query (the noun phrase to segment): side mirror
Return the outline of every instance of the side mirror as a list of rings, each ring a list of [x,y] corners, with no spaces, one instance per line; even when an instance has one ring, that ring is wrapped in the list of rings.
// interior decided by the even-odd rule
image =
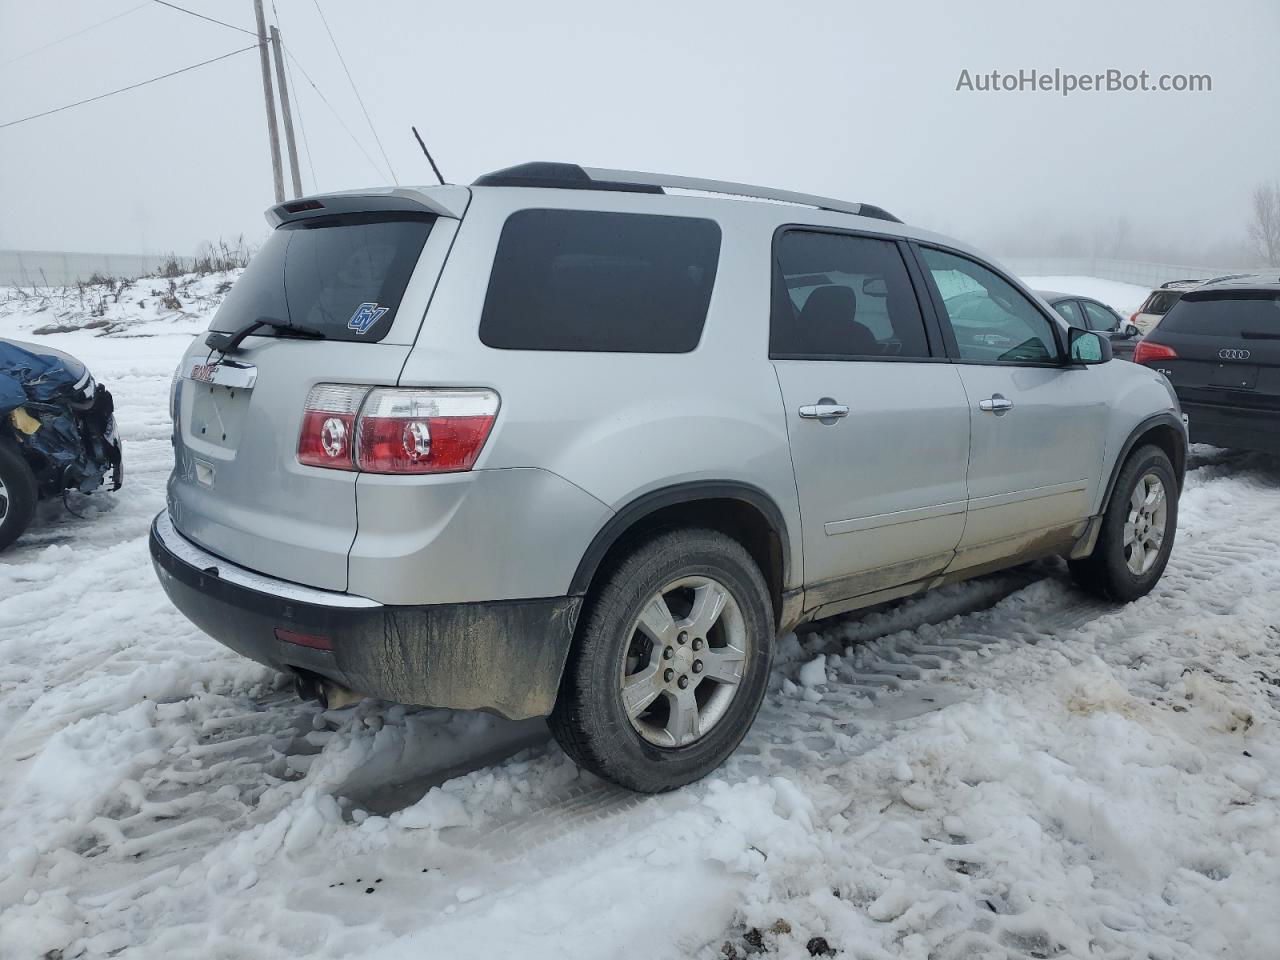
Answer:
[[[1127,339],[1131,339],[1140,336],[1141,332],[1138,327],[1131,323],[1126,323],[1123,328],[1123,336]]]
[[[1093,332],[1071,326],[1068,332],[1069,354],[1072,362],[1090,365],[1108,362],[1112,359],[1113,353],[1110,339]]]

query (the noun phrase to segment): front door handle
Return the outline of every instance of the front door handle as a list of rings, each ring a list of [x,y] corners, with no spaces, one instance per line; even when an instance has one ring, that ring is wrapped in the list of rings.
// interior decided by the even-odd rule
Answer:
[[[830,397],[823,397],[815,404],[804,405],[799,408],[799,414],[801,418],[818,420],[825,423],[830,423],[837,419],[847,417],[849,413],[849,406],[838,403]]]
[[[998,416],[1002,416],[1014,407],[1014,402],[997,393],[990,398],[982,400],[978,403],[981,411],[993,413]]]

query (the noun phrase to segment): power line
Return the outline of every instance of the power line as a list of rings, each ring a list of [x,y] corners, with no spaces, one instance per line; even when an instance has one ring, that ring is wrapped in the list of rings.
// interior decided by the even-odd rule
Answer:
[[[54,46],[137,11],[147,6],[147,1],[100,21],[96,22],[69,34],[48,42],[39,47],[0,63],[0,67],[4,67],[41,52]]]
[[[257,36],[256,32],[248,30],[179,6],[166,0],[154,0],[154,2],[169,8],[212,23],[252,36],[256,38]]]
[[[256,43],[211,59],[190,65],[186,67],[98,95],[15,120],[0,124],[0,129],[2,129],[100,100],[125,92],[217,62],[258,47]]]
[[[312,0],[315,6],[355,95],[394,182],[398,185],[398,181],[388,157],[350,72],[319,4],[319,0]]]
[[[381,177],[381,170],[360,141],[352,132],[342,119],[338,112],[320,90],[312,78],[286,45],[285,52],[288,59],[294,63],[307,81],[343,129],[374,169],[377,174]]]

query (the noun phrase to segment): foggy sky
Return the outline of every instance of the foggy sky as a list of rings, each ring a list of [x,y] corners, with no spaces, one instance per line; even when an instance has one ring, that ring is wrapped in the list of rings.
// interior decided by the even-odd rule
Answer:
[[[1010,254],[1032,240],[1110,235],[1119,217],[1144,247],[1205,249],[1243,242],[1251,190],[1260,181],[1280,178],[1280,4],[1273,0],[1229,0],[1211,6],[1192,2],[761,2],[608,4],[599,2],[431,4],[402,0],[320,1],[402,184],[433,180],[408,127],[416,122],[449,180],[464,183],[489,170],[535,158],[759,183],[881,205],[904,219]],[[261,211],[273,201],[258,53],[252,52],[103,101],[0,130],[0,248],[193,253],[199,242],[242,234],[255,243],[266,233]],[[140,0],[0,0],[0,123],[121,86],[253,43],[252,38],[151,3],[104,26],[11,63],[34,48],[136,5]],[[384,184],[391,180],[311,0],[267,0],[267,17],[370,156],[369,162],[296,68],[294,94],[311,150],[300,147],[306,192]],[[1211,93],[957,93],[959,73],[1030,70],[1211,74]],[[252,29],[252,0],[175,0],[186,7]]]

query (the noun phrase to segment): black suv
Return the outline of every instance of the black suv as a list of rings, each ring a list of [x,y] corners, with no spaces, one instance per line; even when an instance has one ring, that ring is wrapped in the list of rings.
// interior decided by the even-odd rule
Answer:
[[[1159,370],[1171,381],[1189,422],[1190,440],[1219,446],[1280,453],[1280,274],[1261,276],[1230,277],[1208,283],[1184,294],[1136,348],[1134,361]]]

